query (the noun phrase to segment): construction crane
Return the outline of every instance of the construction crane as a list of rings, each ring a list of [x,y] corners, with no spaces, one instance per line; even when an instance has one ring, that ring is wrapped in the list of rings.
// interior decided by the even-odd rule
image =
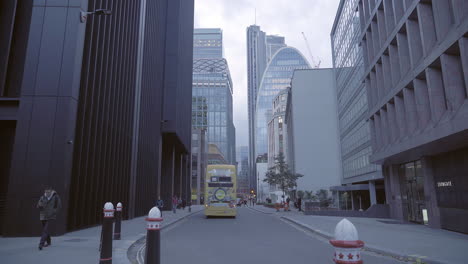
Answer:
[[[321,62],[320,58],[317,64],[313,56],[312,55],[311,49],[310,48],[309,43],[306,37],[304,32],[301,32],[303,36],[304,40],[306,44],[306,46],[314,68],[319,68],[321,63]]]

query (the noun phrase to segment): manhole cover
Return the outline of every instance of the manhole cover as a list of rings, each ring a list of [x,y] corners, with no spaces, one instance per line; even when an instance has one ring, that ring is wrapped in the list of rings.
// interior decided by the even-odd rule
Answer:
[[[73,239],[63,240],[66,242],[80,242],[87,241],[87,239],[83,239],[75,238],[77,239]]]

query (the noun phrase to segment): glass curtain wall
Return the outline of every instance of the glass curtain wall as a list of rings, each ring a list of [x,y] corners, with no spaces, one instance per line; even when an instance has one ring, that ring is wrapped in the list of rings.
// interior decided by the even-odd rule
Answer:
[[[294,70],[299,69],[309,69],[310,67],[303,55],[296,49],[291,47],[290,47],[286,47],[279,50],[274,56],[268,65],[264,73],[257,98],[256,109],[255,132],[256,150],[256,158],[260,155],[265,155],[268,151],[268,126],[269,116],[271,119],[271,113],[272,103],[277,94],[282,90],[290,86],[291,80]]]

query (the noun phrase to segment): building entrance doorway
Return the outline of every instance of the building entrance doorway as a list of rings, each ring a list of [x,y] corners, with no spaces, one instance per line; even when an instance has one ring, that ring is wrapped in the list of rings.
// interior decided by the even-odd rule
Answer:
[[[424,177],[422,173],[421,163],[420,161],[410,162],[411,163],[402,164],[399,169],[399,173],[402,184],[402,191],[404,211],[406,209],[407,220],[412,222],[423,223],[425,222],[425,216],[424,212],[426,212],[425,204],[424,191]]]

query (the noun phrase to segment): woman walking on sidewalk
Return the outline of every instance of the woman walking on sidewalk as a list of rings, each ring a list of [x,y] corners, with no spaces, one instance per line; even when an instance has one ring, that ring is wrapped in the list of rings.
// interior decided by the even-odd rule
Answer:
[[[49,225],[51,220],[55,220],[57,213],[61,208],[61,202],[60,198],[56,192],[50,187],[46,187],[43,196],[41,196],[36,207],[40,209],[40,219],[42,226],[42,232],[40,241],[39,246],[39,250],[42,250],[43,247],[51,246],[51,237],[49,233]]]

